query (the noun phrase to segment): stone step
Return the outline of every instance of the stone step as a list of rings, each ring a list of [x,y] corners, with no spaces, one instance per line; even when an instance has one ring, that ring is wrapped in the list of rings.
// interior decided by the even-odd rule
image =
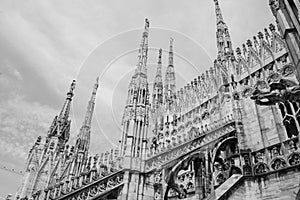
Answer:
[[[234,174],[228,179],[220,186],[215,190],[215,198],[212,199],[218,200],[219,199],[235,185],[236,185],[243,176],[244,175],[238,174]],[[213,200],[211,199],[209,198],[209,200]]]

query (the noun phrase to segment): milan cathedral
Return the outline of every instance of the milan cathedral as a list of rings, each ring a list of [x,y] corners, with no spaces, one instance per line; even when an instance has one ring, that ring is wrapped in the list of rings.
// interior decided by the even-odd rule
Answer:
[[[300,102],[300,29],[299,0],[270,0],[270,7],[278,25],[278,29],[272,24],[241,46],[234,49],[230,35],[230,31],[223,17],[218,0],[214,0],[216,20],[217,55],[210,68],[179,89],[176,85],[176,65],[173,52],[176,48],[176,41],[170,38],[167,67],[163,76],[162,63],[163,51],[159,48],[156,73],[153,88],[149,88],[147,73],[148,43],[150,32],[150,23],[146,18],[139,50],[135,71],[129,84],[122,121],[121,143],[120,148],[107,151],[98,155],[91,155],[89,151],[91,136],[91,125],[99,83],[97,78],[92,91],[83,122],[73,146],[69,142],[71,121],[69,115],[76,83],[72,82],[61,111],[54,119],[45,138],[38,137],[28,154],[25,174],[16,198],[20,199],[49,200],[53,199],[62,200],[102,200],[107,199],[130,200],[205,199],[209,200],[242,199],[279,199],[283,200],[300,199]]]

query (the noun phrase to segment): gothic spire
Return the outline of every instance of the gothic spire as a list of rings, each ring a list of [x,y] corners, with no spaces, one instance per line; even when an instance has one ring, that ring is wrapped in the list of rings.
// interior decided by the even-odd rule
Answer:
[[[174,39],[172,38],[170,38],[169,54],[169,64],[167,65],[172,66],[173,66],[173,56],[174,58],[173,53],[173,43]]]
[[[159,106],[158,105],[163,103],[163,90],[162,73],[162,49],[159,49],[159,53],[158,60],[157,70],[153,87],[153,102],[152,104],[154,109],[155,109]]]
[[[168,65],[166,72],[165,79],[165,101],[167,104],[167,105],[172,103],[173,96],[175,95],[176,86],[175,79],[174,61],[173,48],[173,38],[170,38],[170,41]]]
[[[91,98],[89,102],[88,101],[88,105],[85,118],[83,124],[83,128],[84,126],[91,127],[92,116],[93,114],[95,103],[97,90],[99,85],[99,77],[96,78],[96,83],[94,85]]]
[[[162,49],[159,49],[159,53],[158,60],[157,70],[155,79],[155,83],[159,83],[159,84],[161,83],[162,85]]]
[[[216,35],[217,39],[218,57],[218,58],[222,59],[225,57],[223,56],[229,55],[233,53],[232,47],[232,43],[230,37],[229,31],[227,26],[223,18],[220,6],[218,0],[214,0],[215,6],[216,19],[217,29]]]
[[[141,73],[146,74],[147,72],[146,65],[147,61],[148,45],[149,26],[149,21],[146,17],[145,22],[144,31],[142,35],[142,38],[139,49],[138,58],[136,73],[136,74],[140,74]]]
[[[146,19],[138,54],[138,58],[137,67],[129,85],[127,101],[122,119],[123,131],[121,142],[121,155],[127,156],[128,162],[127,164],[130,164],[129,160],[134,157],[138,157],[141,158],[145,156],[146,148],[147,129],[149,122],[149,112],[150,108],[149,97],[149,92],[147,78],[147,70],[146,66],[147,62],[148,45],[149,23],[148,19]]]
[[[76,82],[77,81],[73,80],[70,86],[70,88],[68,92],[67,91],[67,95],[66,100],[62,109],[59,115],[58,119],[62,122],[68,119],[70,111],[71,103],[73,95],[74,97],[74,93],[73,93],[75,88]]]
[[[67,93],[65,102],[61,111],[59,115],[54,118],[52,123],[48,132],[48,136],[50,137],[54,136],[58,137],[61,141],[63,143],[67,142],[69,138],[69,134],[71,121],[69,119],[70,110],[71,106],[71,102],[74,95],[74,91],[76,83],[75,80],[73,80],[70,86],[70,88],[68,92]]]
[[[77,176],[78,175],[82,172],[83,168],[83,165],[87,162],[88,158],[88,154],[90,143],[90,132],[92,119],[93,111],[94,111],[96,95],[99,84],[99,82],[98,84],[99,79],[97,76],[96,82],[93,89],[91,97],[88,103],[87,109],[83,124],[81,128],[77,137],[75,148],[75,151],[77,158],[76,164],[74,168],[74,172]]]
[[[88,151],[90,140],[90,131],[92,119],[93,111],[94,111],[96,95],[99,84],[98,81],[99,81],[99,77],[97,77],[96,82],[94,85],[91,97],[88,103],[86,113],[83,124],[77,137],[76,148],[80,151]]]
[[[215,10],[216,14],[217,24],[220,24],[218,23],[223,22],[224,24],[224,22],[221,10],[219,4],[218,0],[214,0],[215,6]]]

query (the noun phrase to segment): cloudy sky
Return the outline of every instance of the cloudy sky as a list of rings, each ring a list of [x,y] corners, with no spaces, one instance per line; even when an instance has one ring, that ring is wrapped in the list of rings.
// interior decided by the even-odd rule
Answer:
[[[97,76],[100,76],[100,84],[93,123],[91,149],[92,153],[97,153],[105,151],[117,145],[121,134],[119,128],[128,84],[136,63],[137,52],[145,17],[150,19],[150,27],[148,71],[150,85],[154,76],[157,59],[157,48],[163,48],[164,52],[163,56],[164,68],[167,64],[167,53],[169,37],[174,37],[175,66],[179,88],[210,66],[216,54],[215,23],[215,17],[213,0],[191,0],[187,1],[173,0],[133,0],[129,1],[119,0],[72,0],[47,0],[43,1],[35,0],[24,1],[18,0],[0,0],[0,137],[0,165],[17,170],[23,170],[26,161],[27,153],[38,135],[45,136],[51,121],[61,108],[69,85],[73,79],[77,79],[72,111],[72,143],[80,127],[93,84]],[[250,39],[274,20],[269,9],[267,0],[220,0],[223,15],[229,27],[233,44],[235,48]],[[0,169],[0,197],[10,193],[14,194],[20,183],[21,176]]]

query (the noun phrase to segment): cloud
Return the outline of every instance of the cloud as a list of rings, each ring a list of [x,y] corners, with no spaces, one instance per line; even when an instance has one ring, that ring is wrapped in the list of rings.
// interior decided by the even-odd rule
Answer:
[[[57,111],[47,106],[40,105],[39,103],[33,102],[27,102],[23,97],[16,94],[12,94],[9,99],[4,101],[1,99],[0,104],[0,160],[4,160],[11,165],[15,166],[17,168],[24,167],[25,161],[27,157],[29,150],[38,136],[45,136],[49,127],[50,123]]]
[[[216,54],[215,23],[213,0],[202,1],[196,0],[183,1],[177,0],[154,1],[140,0],[129,1],[117,0],[108,1],[88,0],[61,1],[57,0],[35,1],[25,1],[3,0],[1,4],[0,21],[1,30],[0,37],[0,162],[10,163],[17,166],[23,166],[28,152],[38,135],[45,135],[48,128],[54,116],[62,106],[66,92],[72,79],[77,77],[78,81],[73,102],[74,115],[72,125],[72,141],[76,136],[81,124],[96,76],[100,75],[111,61],[127,51],[135,50],[139,45],[144,18],[148,17],[150,21],[150,31],[149,46],[168,50],[169,36],[175,37],[174,49],[177,54],[175,58],[175,69],[177,73],[178,89],[207,68],[211,66]],[[117,60],[101,79],[92,131],[92,151],[98,153],[106,150],[116,143],[122,134],[119,128],[124,105],[126,100],[127,89],[136,60],[137,54],[133,52]],[[235,48],[257,33],[274,20],[266,1],[256,0],[219,0]],[[152,82],[157,60],[157,51],[150,51],[148,60],[149,82]],[[163,57],[165,66],[167,62],[167,53]],[[125,34],[118,35],[132,29],[136,30]],[[109,137],[109,141],[104,138],[103,134]],[[191,64],[184,61],[183,57],[187,59]]]

